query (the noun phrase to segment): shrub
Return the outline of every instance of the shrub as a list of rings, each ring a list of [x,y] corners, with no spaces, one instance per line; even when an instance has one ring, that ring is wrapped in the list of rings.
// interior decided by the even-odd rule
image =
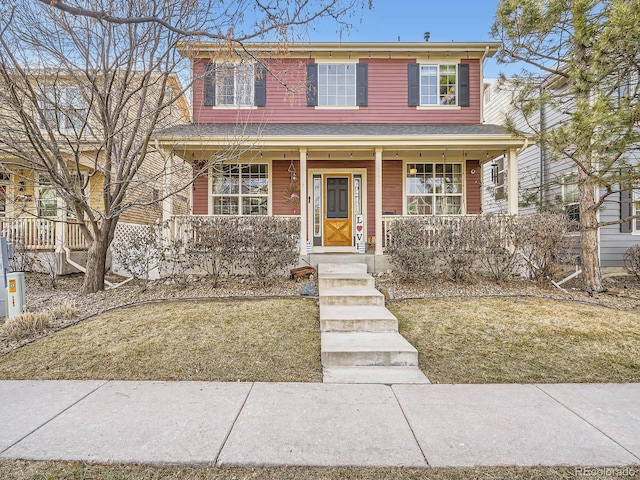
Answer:
[[[531,276],[538,281],[551,278],[560,270],[560,266],[566,259],[570,252],[570,238],[568,234],[571,230],[571,222],[564,214],[544,213],[538,213],[531,215],[519,217],[514,229],[514,244],[520,251],[530,270]]]
[[[273,278],[283,274],[283,268],[297,264],[299,252],[298,245],[300,226],[299,219],[295,218],[262,217],[246,217],[242,219],[240,240],[242,248],[244,264],[249,270],[252,276],[260,281],[264,287]]]
[[[474,235],[477,243],[477,256],[478,262],[491,277],[495,281],[499,283],[507,280],[513,276],[521,266],[521,255],[514,245],[514,240],[516,221],[516,217],[486,215],[477,217],[471,226],[475,229]]]
[[[8,319],[2,327],[0,333],[3,336],[17,341],[36,333],[44,331],[49,325],[50,317],[50,313],[46,312],[40,312],[34,313],[30,312],[26,312],[9,319]]]
[[[414,280],[432,275],[435,270],[436,250],[433,244],[433,231],[425,221],[419,218],[402,218],[394,221],[389,232],[389,241],[386,248],[386,253],[397,275],[404,280]]]
[[[206,272],[216,286],[221,274],[230,272],[237,261],[237,255],[240,248],[240,226],[238,217],[213,217],[204,219],[193,218],[191,227],[193,234],[185,246],[185,250],[189,263],[193,266],[197,266]]]
[[[472,272],[475,262],[476,250],[480,239],[476,238],[476,230],[473,228],[475,219],[467,217],[461,217],[451,221],[445,221],[440,224],[435,235],[435,240],[440,258],[443,263],[443,273],[451,280],[455,281],[467,279],[472,276]]]
[[[628,273],[635,275],[636,279],[640,280],[640,244],[628,248],[625,252],[623,257],[624,265]]]
[[[112,242],[111,249],[113,259],[135,278],[140,279],[148,280],[149,272],[159,262],[161,254],[161,233],[158,225],[145,225],[126,236],[118,239]]]

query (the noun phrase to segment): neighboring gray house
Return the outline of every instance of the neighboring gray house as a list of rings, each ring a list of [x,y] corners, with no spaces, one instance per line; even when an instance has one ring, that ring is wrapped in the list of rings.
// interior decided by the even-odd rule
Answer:
[[[543,145],[535,144],[519,153],[517,161],[518,168],[519,214],[533,213],[542,208],[566,212],[569,218],[579,220],[577,177],[577,167],[571,160],[564,158],[553,158]],[[525,133],[532,133],[532,128],[516,110],[512,103],[514,86],[507,81],[485,80],[484,101],[484,114],[486,123],[501,125],[505,123],[506,115],[515,120],[517,129]],[[623,267],[623,254],[630,247],[640,243],[640,219],[630,222],[607,226],[600,228],[600,263],[602,267]],[[482,204],[484,213],[506,213],[506,176],[508,164],[503,157],[499,157],[484,165],[482,182],[483,190]],[[609,196],[599,213],[600,222],[615,221],[635,213],[636,207],[635,201],[640,199],[640,190],[616,192]],[[529,122],[536,122],[535,129],[552,129],[563,121],[563,114],[549,107],[543,107]],[[579,245],[579,233],[575,232],[577,248]],[[637,153],[630,152],[630,156],[637,157]]]

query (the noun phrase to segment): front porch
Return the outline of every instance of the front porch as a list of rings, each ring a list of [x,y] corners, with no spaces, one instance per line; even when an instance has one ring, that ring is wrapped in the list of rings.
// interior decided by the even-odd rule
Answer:
[[[297,216],[300,220],[300,254],[327,254],[369,252],[378,256],[383,256],[392,221],[405,216],[433,217],[434,226],[443,219],[481,213],[483,191],[481,170],[485,164],[499,157],[508,165],[505,186],[509,215],[518,214],[517,153],[527,145],[527,139],[512,136],[500,127],[488,125],[268,125],[244,125],[240,136],[235,125],[203,125],[184,126],[163,132],[158,139],[161,146],[170,153],[194,164],[195,179],[191,195],[191,214],[197,216],[240,215]],[[163,207],[165,222],[174,223],[171,214],[171,199],[167,198]]]

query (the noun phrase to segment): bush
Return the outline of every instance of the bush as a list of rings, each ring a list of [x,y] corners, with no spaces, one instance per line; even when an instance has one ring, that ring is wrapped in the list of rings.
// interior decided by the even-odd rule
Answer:
[[[635,275],[636,279],[640,280],[640,244],[628,248],[625,252],[623,257],[624,265],[628,273]]]
[[[161,254],[161,233],[158,225],[145,225],[136,230],[135,232],[114,241],[111,246],[111,250],[113,259],[135,278],[140,279],[148,280],[149,271],[159,262]]]
[[[403,218],[393,222],[390,231],[390,240],[386,248],[386,253],[397,274],[401,279],[410,281],[429,276],[435,272],[435,261],[437,257],[437,253],[433,243],[433,231],[425,221],[419,218]]]
[[[9,319],[5,322],[0,331],[0,335],[17,341],[36,333],[42,332],[49,326],[50,318],[50,313],[46,312],[40,312],[34,313],[30,312],[26,312]]]
[[[443,272],[446,277],[453,281],[465,280],[471,278],[473,269],[475,263],[476,251],[480,240],[474,227],[476,222],[475,218],[467,217],[461,217],[451,221],[445,221],[438,228],[435,236],[435,240],[440,258],[443,263]]]
[[[203,218],[184,218],[180,227],[181,234],[162,249],[161,264],[163,271],[179,281],[185,280],[187,271],[195,268],[205,271],[216,285],[221,275],[239,269],[246,269],[252,277],[257,278],[264,286],[275,276],[282,275],[285,267],[295,265],[298,259],[299,220],[295,218],[284,218],[260,216],[252,217],[220,217]]]
[[[298,243],[300,228],[299,218],[259,217],[247,217],[242,219],[241,240],[244,264],[250,271],[252,276],[260,281],[265,287],[273,277],[282,275],[285,268],[297,264],[299,253]]]
[[[571,222],[564,214],[544,213],[538,213],[531,215],[519,217],[514,230],[514,246],[518,248],[529,268],[531,277],[539,281],[551,278],[560,271],[561,266],[566,260],[570,252],[570,239],[567,234],[571,231]]]
[[[477,240],[477,256],[478,262],[491,277],[495,281],[499,283],[507,280],[516,274],[522,263],[519,251],[514,247],[514,239],[517,220],[514,216],[503,216],[487,215],[478,217],[472,225],[475,231],[474,235]]]

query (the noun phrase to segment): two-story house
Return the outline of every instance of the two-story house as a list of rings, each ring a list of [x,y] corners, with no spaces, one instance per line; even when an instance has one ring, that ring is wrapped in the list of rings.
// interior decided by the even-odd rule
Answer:
[[[481,164],[503,154],[513,166],[508,181],[517,186],[516,153],[527,145],[526,138],[513,137],[501,127],[483,122],[483,61],[497,51],[498,43],[397,43],[297,43],[284,46],[264,43],[245,45],[245,50],[231,49],[226,45],[200,43],[183,45],[181,52],[191,60],[194,83],[192,91],[192,124],[170,128],[157,133],[158,142],[167,150],[197,166],[208,167],[193,183],[192,215],[261,215],[300,216],[302,253],[355,252],[367,242],[377,255],[383,254],[386,231],[395,219],[411,215],[436,217],[481,214]],[[517,194],[509,199],[509,213],[517,213]]]
[[[25,269],[38,268],[38,262],[62,274],[83,270],[88,246],[75,213],[51,180],[49,170],[58,170],[60,176],[66,174],[77,193],[82,195],[98,219],[104,210],[103,194],[105,187],[104,144],[108,141],[100,130],[101,112],[89,83],[81,83],[82,76],[60,69],[34,70],[27,76],[5,74],[0,79],[0,234],[13,243],[15,253],[22,256],[15,266]],[[116,231],[116,238],[121,232],[133,237],[142,225],[154,223],[162,218],[162,203],[164,159],[151,145],[147,150],[145,158],[127,191],[126,204]],[[171,74],[167,82],[167,92],[177,100],[170,108],[166,108],[161,120],[166,125],[189,122],[189,110],[176,75]],[[128,98],[129,109],[124,109],[121,119],[126,127],[142,115],[137,92]],[[188,200],[182,191],[173,197],[173,213],[185,213]],[[184,170],[189,176],[185,179],[175,174],[173,185],[190,182],[190,170]],[[47,155],[59,163],[55,169],[41,159]],[[155,83],[146,99],[155,96],[159,87]],[[23,99],[18,103],[12,95],[16,90]],[[116,165],[111,165],[111,174],[117,178]],[[130,80],[131,90],[136,91],[136,80]],[[45,151],[39,158],[37,148]],[[42,136],[32,134],[37,130]]]

